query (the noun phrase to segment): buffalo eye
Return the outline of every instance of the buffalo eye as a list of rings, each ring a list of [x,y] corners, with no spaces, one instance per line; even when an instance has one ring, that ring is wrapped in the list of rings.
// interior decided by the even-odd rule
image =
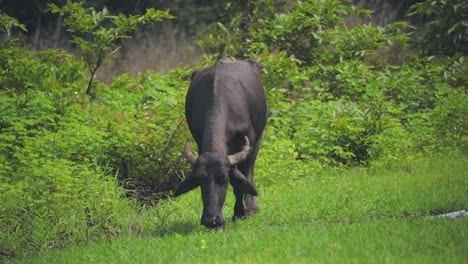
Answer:
[[[194,177],[197,183],[201,184],[202,183],[208,179],[208,175],[206,170],[203,168],[198,168],[194,173]]]
[[[218,184],[223,184],[227,182],[228,181],[229,169],[230,168],[222,166],[219,171],[219,173],[216,173],[215,179]]]

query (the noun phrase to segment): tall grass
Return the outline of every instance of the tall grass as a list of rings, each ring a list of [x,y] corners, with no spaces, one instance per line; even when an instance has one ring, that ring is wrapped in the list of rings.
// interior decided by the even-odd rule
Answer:
[[[123,74],[128,74],[131,76],[136,76],[140,73],[149,71],[158,72],[164,72],[182,65],[189,65],[193,64],[201,59],[200,53],[195,44],[193,39],[185,34],[170,26],[160,30],[153,30],[151,29],[138,31],[133,38],[126,41],[118,57],[114,59],[105,65],[98,74],[103,81],[111,81],[111,77]]]
[[[468,208],[468,180],[466,176],[468,158],[460,155],[439,155],[432,157],[421,157],[387,167],[356,168],[347,170],[334,168],[321,169],[312,174],[297,177],[278,179],[274,184],[264,185],[262,181],[258,182],[260,193],[258,200],[261,212],[249,220],[229,223],[226,232],[210,232],[198,225],[201,210],[200,193],[192,192],[183,197],[162,203],[156,209],[159,217],[153,220],[159,224],[136,237],[131,236],[113,241],[106,241],[77,246],[64,250],[57,250],[47,255],[24,258],[17,263],[184,263],[203,262],[226,263],[240,262],[245,263],[391,263],[401,262],[420,263],[464,263],[468,258],[468,239],[466,235],[468,218],[449,219],[432,217],[439,213]],[[229,194],[225,208],[226,217],[232,215],[233,196]],[[259,166],[257,174],[262,175],[266,170]],[[283,171],[295,171],[290,167],[284,167]]]
[[[144,73],[148,71],[159,72],[164,72],[182,65],[190,65],[198,62],[201,58],[201,54],[194,42],[194,39],[183,32],[170,25],[166,25],[158,29],[150,27],[142,29],[135,33],[131,39],[126,40],[121,44],[121,48],[113,57],[100,68],[97,74],[98,80],[108,83],[111,83],[113,77],[118,75],[127,74],[133,77],[138,76],[139,73]],[[54,28],[38,28],[33,35],[29,37],[25,42],[30,43],[32,50],[63,49],[75,54],[79,52],[75,46],[71,41],[71,37],[66,33],[60,20],[58,20]]]

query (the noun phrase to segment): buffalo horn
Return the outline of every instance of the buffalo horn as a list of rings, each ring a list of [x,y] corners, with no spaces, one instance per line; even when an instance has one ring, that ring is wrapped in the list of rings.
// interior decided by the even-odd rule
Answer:
[[[186,158],[189,163],[193,165],[196,163],[197,158],[196,154],[195,156],[191,150],[190,143],[191,139],[189,138],[186,143],[185,145],[184,152]]]
[[[250,150],[250,144],[249,140],[247,136],[245,136],[245,144],[240,152],[237,153],[232,155],[228,156],[229,161],[231,166],[233,166],[243,161],[248,157]]]

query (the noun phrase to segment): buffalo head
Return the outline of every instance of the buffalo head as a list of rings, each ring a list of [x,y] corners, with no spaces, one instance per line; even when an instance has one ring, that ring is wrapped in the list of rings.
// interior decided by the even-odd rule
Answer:
[[[245,137],[245,144],[239,152],[235,154],[227,156],[219,153],[207,152],[197,157],[192,152],[190,146],[190,139],[186,142],[184,153],[189,163],[193,166],[191,172],[187,174],[185,179],[179,184],[174,193],[175,197],[194,189],[200,185],[201,190],[203,205],[203,211],[201,219],[201,224],[209,228],[225,228],[225,222],[222,209],[224,204],[229,183],[241,186],[242,192],[257,195],[257,190],[236,167],[236,164],[243,161],[248,157],[250,150],[249,138]]]

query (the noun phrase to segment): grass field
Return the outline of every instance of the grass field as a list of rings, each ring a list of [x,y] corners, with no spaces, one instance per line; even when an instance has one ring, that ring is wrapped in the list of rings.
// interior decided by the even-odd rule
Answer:
[[[468,216],[451,219],[433,217],[438,214],[468,208],[468,161],[466,157],[442,155],[437,157],[409,160],[388,166],[372,166],[368,168],[342,169],[325,169],[306,175],[282,179],[267,185],[258,184],[260,194],[258,201],[261,211],[250,220],[229,222],[225,232],[210,232],[198,225],[201,211],[199,192],[193,192],[174,200],[163,203],[153,210],[159,210],[158,228],[135,236],[90,243],[60,250],[54,250],[47,254],[15,260],[19,263],[233,263],[436,263],[468,263]],[[225,209],[226,219],[232,215],[233,195],[229,194]],[[258,168],[259,179],[267,176]],[[290,167],[284,171],[296,171]]]

